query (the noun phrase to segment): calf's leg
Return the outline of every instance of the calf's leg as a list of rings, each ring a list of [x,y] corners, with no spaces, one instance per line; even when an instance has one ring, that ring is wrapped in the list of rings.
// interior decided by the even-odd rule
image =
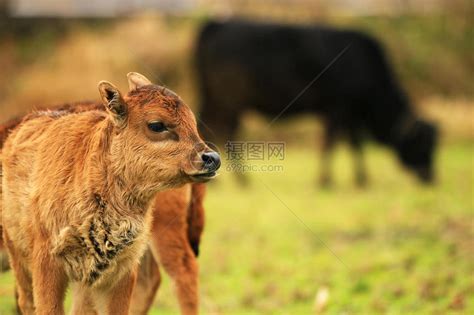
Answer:
[[[148,314],[149,310],[151,307],[155,296],[161,282],[161,278],[159,269],[154,257],[149,248],[141,259],[138,274],[137,283],[133,291],[130,309],[130,314],[137,315],[143,315]]]
[[[105,309],[105,313],[109,315],[129,315],[130,305],[133,289],[136,283],[137,277],[137,267],[139,266],[134,266],[131,270],[122,277],[109,291],[105,293],[105,298],[102,304]]]
[[[77,283],[73,285],[73,303],[71,313],[71,315],[97,315],[98,313],[96,310],[91,291],[81,285],[81,284]]]
[[[24,315],[35,314],[34,302],[33,297],[33,291],[31,274],[27,269],[22,263],[21,257],[19,252],[15,248],[12,243],[8,238],[6,231],[4,231],[4,243],[10,257],[11,267],[16,281],[15,290],[15,294],[17,297],[17,309]]]
[[[32,268],[33,290],[33,294],[37,315],[59,315],[64,314],[64,306],[63,306],[67,284],[67,278],[61,267],[55,258],[50,255],[49,250],[49,245],[45,242],[37,241],[34,247]]]
[[[155,257],[159,257],[159,261],[169,276],[173,279],[178,299],[180,306],[181,314],[186,315],[194,315],[198,314],[199,303],[198,278],[198,263],[187,238],[187,232],[185,224],[181,224],[178,222],[167,222],[167,220],[155,220],[152,232],[152,250]]]

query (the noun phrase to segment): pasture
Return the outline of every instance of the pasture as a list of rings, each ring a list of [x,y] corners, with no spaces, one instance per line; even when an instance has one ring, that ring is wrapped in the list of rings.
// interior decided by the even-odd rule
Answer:
[[[207,222],[199,260],[201,267],[201,308],[204,314],[314,314],[319,307],[326,314],[469,314],[474,312],[473,253],[473,140],[461,138],[455,139],[445,136],[437,158],[438,184],[433,187],[422,187],[408,174],[402,171],[391,153],[374,145],[368,146],[367,161],[371,182],[366,190],[357,189],[352,182],[352,163],[348,150],[343,146],[337,150],[334,165],[335,184],[331,190],[322,190],[316,186],[317,153],[313,148],[291,144],[287,146],[285,159],[277,162],[284,167],[282,172],[250,172],[250,185],[242,189],[224,168],[217,182],[210,184],[206,200]],[[154,305],[152,314],[174,314],[178,313],[177,302],[165,274],[164,282]],[[12,274],[8,272],[0,275],[0,314],[13,314],[14,307]],[[327,300],[315,307],[315,297],[327,292]]]

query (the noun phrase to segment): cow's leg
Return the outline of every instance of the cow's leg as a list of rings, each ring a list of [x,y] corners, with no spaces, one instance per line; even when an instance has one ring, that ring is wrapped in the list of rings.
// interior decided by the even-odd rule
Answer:
[[[158,256],[161,264],[169,276],[173,279],[182,315],[194,315],[198,313],[199,302],[198,291],[198,264],[195,256],[188,242],[185,224],[177,221],[166,222],[166,220],[155,220],[152,235],[152,248],[153,254]]]
[[[235,115],[228,119],[229,123],[227,129],[226,135],[229,135],[225,139],[225,154],[228,159],[228,170],[234,173],[238,183],[243,186],[245,186],[249,183],[249,179],[248,174],[246,174],[248,166],[246,162],[247,156],[247,150],[246,145],[243,140],[238,140],[239,118],[239,114],[235,114]]]
[[[367,185],[367,174],[363,156],[362,147],[362,141],[360,135],[355,131],[350,131],[350,143],[352,148],[353,154],[354,164],[355,178],[355,182],[357,186],[361,187]]]
[[[336,129],[334,125],[330,123],[326,123],[325,125],[323,139],[321,157],[321,164],[320,177],[319,182],[322,187],[328,187],[332,184],[331,167],[331,157],[335,142],[336,138]]]
[[[137,283],[133,291],[130,309],[130,314],[135,315],[144,315],[148,313],[161,282],[161,278],[159,269],[154,257],[149,248],[142,257],[139,265]]]
[[[37,315],[64,314],[64,308],[63,304],[67,285],[67,277],[63,271],[63,270],[55,258],[50,255],[48,243],[43,240],[37,240],[36,244],[34,244],[32,268],[33,292],[34,299]]]
[[[17,301],[17,309],[20,313],[24,315],[35,314],[34,304],[33,297],[33,291],[31,274],[27,269],[27,267],[22,264],[21,259],[20,253],[16,250],[12,243],[8,238],[6,231],[4,231],[4,239],[7,250],[10,257],[11,267],[16,281],[15,290],[15,294]]]

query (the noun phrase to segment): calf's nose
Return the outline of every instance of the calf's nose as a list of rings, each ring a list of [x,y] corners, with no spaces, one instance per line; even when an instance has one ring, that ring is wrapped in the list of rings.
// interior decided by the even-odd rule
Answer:
[[[209,151],[211,152],[206,152],[201,155],[202,159],[204,163],[204,169],[205,167],[208,171],[213,172],[218,170],[221,164],[221,162],[220,157],[218,153],[213,151]]]

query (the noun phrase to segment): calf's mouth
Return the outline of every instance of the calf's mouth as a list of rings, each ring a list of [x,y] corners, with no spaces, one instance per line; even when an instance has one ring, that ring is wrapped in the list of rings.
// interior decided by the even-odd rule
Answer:
[[[210,180],[216,177],[217,175],[216,171],[207,171],[209,172],[195,174],[189,175],[192,181],[197,182],[205,182]]]

